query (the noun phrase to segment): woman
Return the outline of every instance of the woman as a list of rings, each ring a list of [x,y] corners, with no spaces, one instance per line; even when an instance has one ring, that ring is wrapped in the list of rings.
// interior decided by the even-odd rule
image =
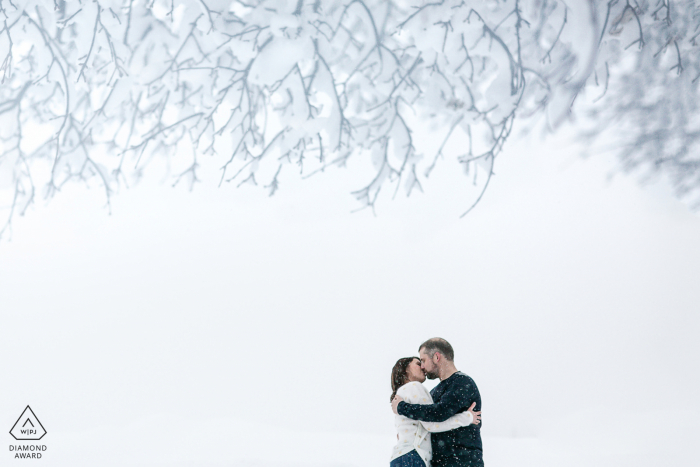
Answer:
[[[395,415],[395,423],[398,442],[393,451],[390,467],[429,467],[432,455],[430,432],[441,432],[448,431],[480,422],[480,412],[474,412],[475,402],[467,411],[456,415],[443,422],[426,422],[413,420],[401,415]],[[433,404],[433,400],[426,388],[421,384],[427,379],[421,368],[419,357],[407,357],[397,361],[392,371],[391,382],[392,390],[391,401],[397,394],[407,402],[415,404]]]

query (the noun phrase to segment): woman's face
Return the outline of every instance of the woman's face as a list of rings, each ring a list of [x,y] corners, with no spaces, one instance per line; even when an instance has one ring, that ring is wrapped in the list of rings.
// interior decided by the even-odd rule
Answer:
[[[409,381],[417,381],[423,383],[426,378],[425,374],[421,368],[420,360],[416,358],[411,361],[407,369],[407,372]]]

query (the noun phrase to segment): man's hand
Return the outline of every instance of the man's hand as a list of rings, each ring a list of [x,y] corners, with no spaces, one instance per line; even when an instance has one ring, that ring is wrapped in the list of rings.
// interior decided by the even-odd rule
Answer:
[[[476,425],[480,423],[481,417],[481,411],[475,412],[473,409],[475,408],[476,402],[472,403],[468,410],[468,412],[472,414],[473,419],[472,424]]]
[[[395,396],[391,403],[392,409],[393,412],[398,415],[397,409],[399,402],[403,401],[403,399],[399,396]]]

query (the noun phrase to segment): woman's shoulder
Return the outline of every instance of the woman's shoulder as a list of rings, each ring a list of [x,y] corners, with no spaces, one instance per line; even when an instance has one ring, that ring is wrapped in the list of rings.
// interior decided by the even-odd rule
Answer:
[[[429,393],[423,384],[417,381],[413,381],[402,386],[397,393],[399,395],[407,402],[415,404],[432,404],[432,399]]]
[[[407,383],[403,386],[419,386],[424,387],[423,384],[418,381],[411,381]]]
[[[398,389],[397,394],[404,393],[414,393],[418,392],[420,393],[427,392],[424,385],[417,381],[412,381],[405,384]]]
[[[411,381],[407,383],[406,383],[400,387],[400,389],[405,388],[410,388],[419,386],[423,386],[422,383],[421,383],[417,381]]]

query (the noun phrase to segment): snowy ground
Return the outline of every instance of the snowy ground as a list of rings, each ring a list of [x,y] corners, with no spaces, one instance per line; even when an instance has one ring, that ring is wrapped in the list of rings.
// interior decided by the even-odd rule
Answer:
[[[72,433],[59,433],[46,440],[53,447],[46,457],[46,463],[52,465],[85,465],[118,466],[127,464],[136,466],[209,467],[239,466],[246,467],[385,467],[394,439],[391,434],[310,432],[276,428],[264,423],[243,423],[235,420],[218,418],[190,420],[152,417],[124,426],[88,430]],[[670,430],[655,430],[646,417],[613,415],[613,426],[574,442],[581,433],[580,425],[569,427],[568,431],[559,435],[522,438],[484,436],[485,462],[492,467],[606,466],[619,467],[646,465],[693,465],[690,448],[700,429],[696,415],[665,413],[665,425],[676,425]],[[596,423],[583,423],[586,429],[594,430]]]
[[[424,194],[380,204],[377,218],[366,212],[352,214],[351,186],[339,170],[305,181],[283,180],[279,194],[268,200],[259,190],[201,185],[193,193],[147,183],[116,196],[111,217],[102,210],[98,190],[69,189],[46,207],[41,204],[15,223],[13,242],[0,244],[0,425],[8,430],[28,403],[47,429],[45,466],[386,466],[395,434],[388,402],[390,369],[397,358],[415,354],[420,341],[439,334],[456,348],[456,365],[475,378],[483,395],[485,460],[488,466],[682,466],[696,463],[692,444],[700,434],[698,350],[700,287],[700,217],[690,213],[660,186],[641,190],[631,178],[605,179],[610,164],[603,158],[583,162],[561,139],[543,143],[533,136],[527,144],[512,144],[500,159],[492,185],[481,205],[465,219],[456,219],[469,202],[462,178],[447,161],[438,167]],[[0,446],[0,465],[19,465],[5,448]]]

